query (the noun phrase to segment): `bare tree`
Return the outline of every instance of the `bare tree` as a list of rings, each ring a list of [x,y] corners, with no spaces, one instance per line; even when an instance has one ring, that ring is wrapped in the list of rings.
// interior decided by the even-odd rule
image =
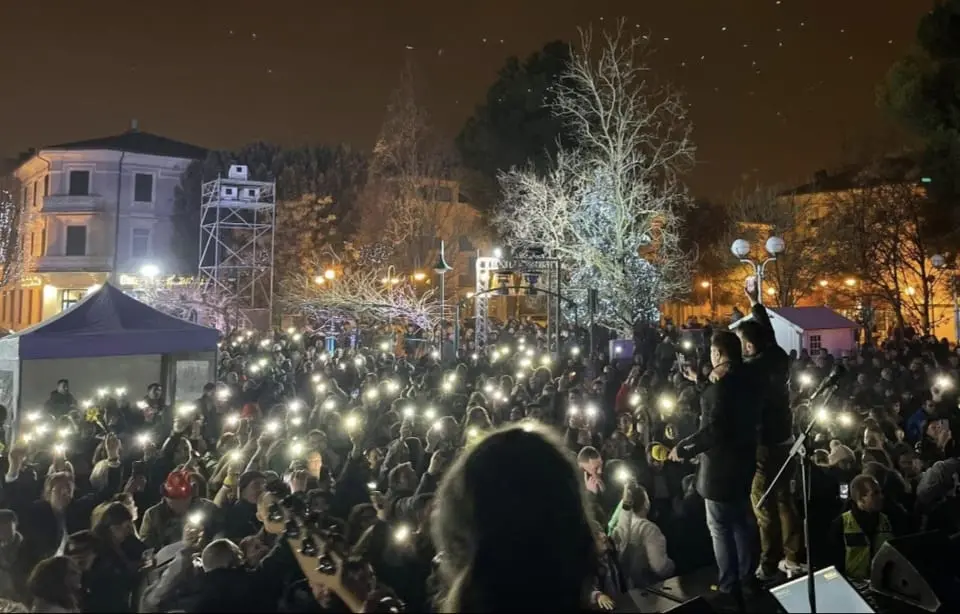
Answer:
[[[764,280],[770,284],[765,289],[773,288],[776,293],[772,295],[778,307],[792,306],[809,294],[829,266],[825,263],[829,257],[830,240],[817,230],[816,207],[804,196],[780,191],[773,187],[757,186],[754,190],[737,195],[731,207],[728,246],[737,238],[745,239],[761,251],[768,237],[778,236],[784,239],[787,248],[765,271]]]
[[[372,267],[355,260],[356,254],[350,254],[347,261],[330,249],[319,255],[315,264],[300,273],[290,277],[284,284],[283,300],[308,318],[314,326],[337,328],[345,322],[375,326],[380,326],[387,321],[408,323],[431,331],[439,323],[440,305],[432,290],[420,291],[398,275],[397,270],[391,266]],[[335,279],[318,284],[308,271],[327,268],[332,264],[340,272]]]
[[[931,264],[935,252],[928,234],[927,211],[929,203],[923,190],[912,181],[902,177],[891,179],[877,176],[873,170],[866,170],[858,179],[857,188],[833,194],[824,227],[834,246],[835,261],[850,268],[846,273],[857,276],[859,282],[852,291],[865,305],[885,304],[892,310],[898,325],[914,325],[926,334],[930,333],[938,322],[933,309],[935,295],[945,291],[949,275]]]
[[[386,110],[386,116],[374,148],[366,186],[360,198],[355,243],[366,248],[364,252],[370,254],[374,265],[391,263],[406,270],[432,265],[442,229],[452,223],[455,172],[449,158],[442,150],[431,126],[427,112],[417,99],[412,69],[408,66],[402,75],[400,86],[392,94]]]
[[[145,281],[130,292],[138,299],[163,312],[182,319],[214,327],[225,332],[231,324],[239,324],[238,320],[242,315],[237,304],[232,301],[231,297],[209,291],[208,285],[203,281],[196,278],[171,278]]]
[[[599,290],[599,323],[623,331],[629,330],[638,319],[656,320],[663,301],[687,291],[690,259],[680,247],[682,211],[689,205],[689,197],[679,175],[691,168],[695,152],[687,110],[676,91],[655,82],[646,61],[646,40],[629,35],[622,20],[615,31],[603,34],[596,47],[590,32],[582,30],[580,47],[573,53],[568,70],[557,85],[552,110],[564,121],[569,140],[560,148],[551,171],[542,176],[531,170],[512,170],[500,176],[504,199],[494,223],[512,248],[540,248],[561,259],[570,276],[567,287]]]

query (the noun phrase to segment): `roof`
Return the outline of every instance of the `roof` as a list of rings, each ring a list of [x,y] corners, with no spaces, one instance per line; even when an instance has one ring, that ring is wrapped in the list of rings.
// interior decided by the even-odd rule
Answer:
[[[206,158],[207,150],[197,146],[150,133],[137,130],[130,130],[118,135],[52,145],[44,148],[51,150],[111,150],[142,154],[198,160]]]
[[[818,307],[785,307],[772,310],[777,314],[803,330],[852,329],[859,328],[859,325],[827,307],[820,306]]]
[[[216,351],[219,335],[217,330],[188,322],[166,314],[126,294],[118,288],[108,283],[74,306],[52,318],[0,340],[0,344],[17,344],[17,354],[20,359],[79,358],[106,356],[145,355]]]
[[[781,195],[800,195],[830,192],[841,192],[865,187],[919,181],[919,175],[916,161],[906,156],[891,156],[882,159],[878,163],[867,165],[850,165],[833,172],[822,170],[815,173],[814,180],[795,188],[784,191]]]
[[[800,331],[847,329],[858,329],[859,325],[827,307],[797,307],[767,308],[772,313],[771,320],[775,322],[780,317]],[[730,328],[735,329],[740,322],[752,319],[752,314],[731,324]]]

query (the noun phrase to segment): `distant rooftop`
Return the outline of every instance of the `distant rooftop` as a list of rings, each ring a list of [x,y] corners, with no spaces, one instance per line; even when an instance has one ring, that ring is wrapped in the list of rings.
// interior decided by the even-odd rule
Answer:
[[[121,134],[93,139],[71,142],[48,146],[43,148],[49,150],[109,150],[151,155],[198,160],[206,158],[207,150],[197,146],[135,129],[131,129]]]
[[[891,156],[883,159],[875,165],[851,165],[835,171],[820,170],[816,173],[812,182],[784,191],[782,195],[800,195],[830,192],[841,192],[855,189],[880,185],[911,182],[919,182],[920,176],[916,161],[906,156]]]

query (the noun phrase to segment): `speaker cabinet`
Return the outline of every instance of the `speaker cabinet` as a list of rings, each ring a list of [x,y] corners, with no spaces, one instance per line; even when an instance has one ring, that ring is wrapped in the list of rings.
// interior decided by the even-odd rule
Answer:
[[[871,588],[876,592],[914,607],[931,612],[954,610],[960,606],[960,583],[954,550],[957,542],[941,531],[932,531],[893,539],[884,544],[874,556],[871,571]]]

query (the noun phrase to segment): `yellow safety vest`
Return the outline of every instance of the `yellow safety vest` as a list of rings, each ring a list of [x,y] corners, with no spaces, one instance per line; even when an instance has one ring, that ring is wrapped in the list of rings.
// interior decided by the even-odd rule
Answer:
[[[888,517],[881,512],[876,532],[872,544],[851,512],[847,511],[842,514],[842,518],[845,549],[845,573],[850,578],[858,580],[869,580],[871,572],[871,565],[873,557],[882,545],[893,537],[892,529]]]

